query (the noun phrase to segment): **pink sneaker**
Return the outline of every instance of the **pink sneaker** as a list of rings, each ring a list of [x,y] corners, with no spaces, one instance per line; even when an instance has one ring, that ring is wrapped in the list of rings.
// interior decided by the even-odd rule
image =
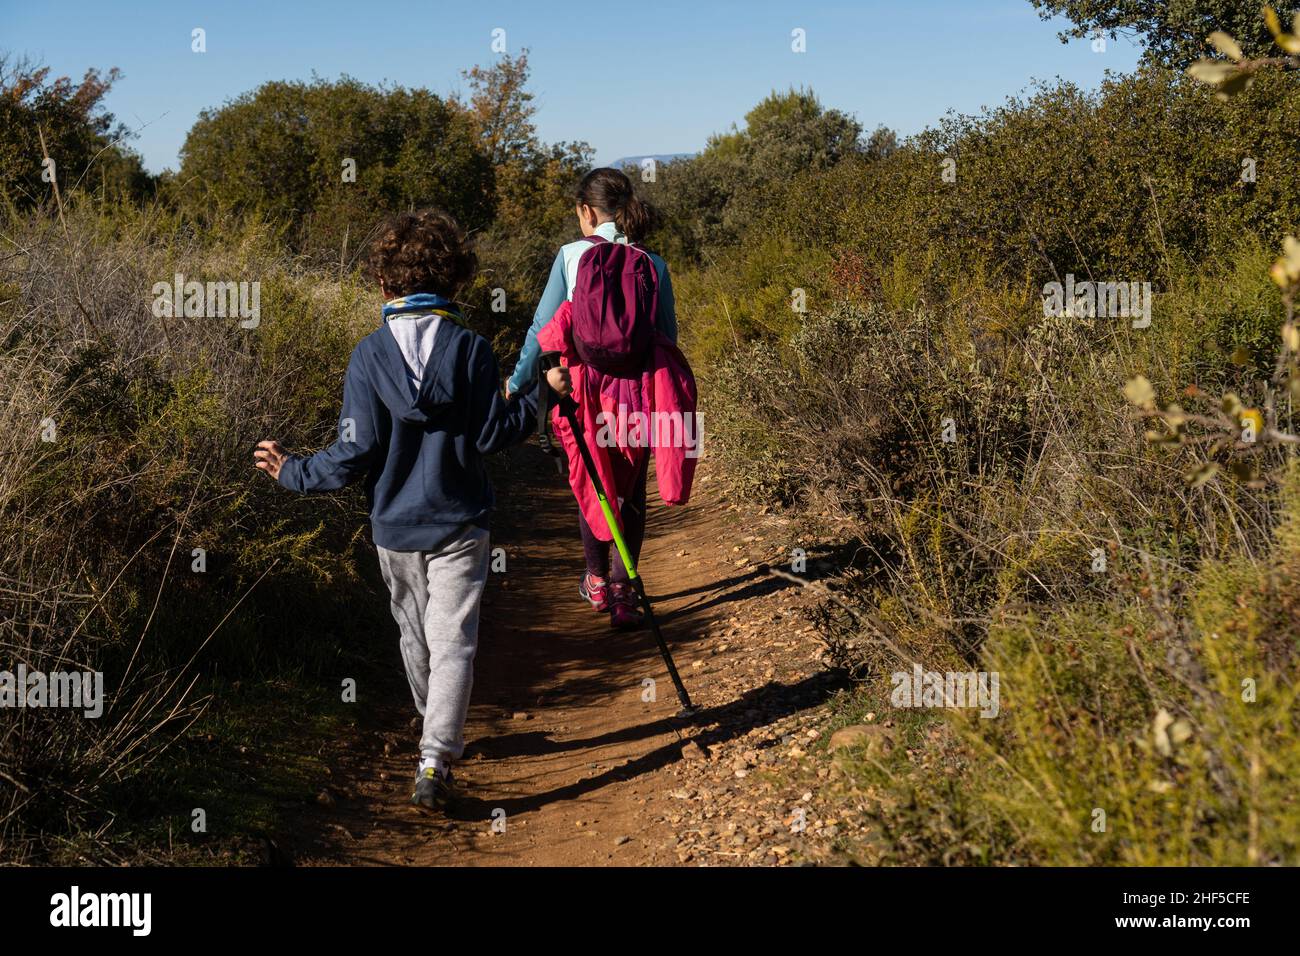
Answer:
[[[642,616],[639,606],[639,596],[628,582],[611,582],[609,606],[611,617],[611,627],[617,630],[630,630],[641,626]]]
[[[606,580],[590,573],[586,572],[581,580],[578,591],[583,599],[590,602],[596,611],[601,612],[609,609],[608,586]]]

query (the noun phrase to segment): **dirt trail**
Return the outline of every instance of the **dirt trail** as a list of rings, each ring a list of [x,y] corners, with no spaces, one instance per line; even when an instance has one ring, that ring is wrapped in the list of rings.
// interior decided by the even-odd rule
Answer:
[[[456,770],[462,798],[447,819],[426,817],[405,804],[415,761],[413,712],[396,657],[396,629],[391,632],[391,684],[381,691],[387,703],[367,710],[357,739],[340,742],[331,757],[333,806],[312,808],[294,838],[300,863],[369,865],[638,865],[683,863],[673,796],[686,761],[707,765],[721,743],[824,699],[825,693],[810,685],[772,685],[773,667],[754,669],[754,680],[721,679],[728,667],[756,665],[752,647],[718,637],[733,630],[738,608],[783,586],[737,556],[738,522],[713,499],[709,481],[701,482],[691,506],[668,509],[653,489],[642,568],[680,671],[702,714],[688,722],[675,717],[680,707],[649,631],[618,634],[575,594],[582,563],[572,496],[549,460],[530,444],[503,460],[496,479],[500,502],[493,529],[493,546],[505,548],[508,571],[491,575],[485,597],[465,758]],[[747,685],[764,686],[776,690],[757,707]],[[655,681],[655,700],[646,701],[645,679]],[[682,748],[693,737],[705,749]]]

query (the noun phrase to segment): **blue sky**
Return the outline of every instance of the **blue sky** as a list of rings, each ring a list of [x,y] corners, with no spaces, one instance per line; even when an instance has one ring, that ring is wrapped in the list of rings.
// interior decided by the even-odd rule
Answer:
[[[539,132],[544,140],[586,140],[602,162],[629,155],[696,151],[712,132],[726,130],[770,90],[802,85],[814,89],[824,104],[853,113],[868,130],[882,123],[908,135],[930,125],[947,111],[974,112],[1026,89],[1033,80],[1061,77],[1094,88],[1106,70],[1127,71],[1135,65],[1139,50],[1124,41],[1108,41],[1105,53],[1094,52],[1087,40],[1062,45],[1055,36],[1061,24],[1041,21],[1028,0],[910,0],[906,2],[626,1],[618,4],[467,2],[271,2],[171,0],[35,2],[0,0],[0,50],[35,57],[58,73],[80,77],[87,66],[120,67],[125,75],[107,102],[119,119],[141,132],[133,143],[153,172],[177,165],[177,153],[196,115],[268,80],[352,75],[367,82],[387,81],[446,93],[463,87],[460,70],[493,60],[492,30],[502,27],[510,53],[529,47]],[[191,52],[191,29],[206,30],[207,53]],[[806,30],[807,53],[791,52],[791,30]]]

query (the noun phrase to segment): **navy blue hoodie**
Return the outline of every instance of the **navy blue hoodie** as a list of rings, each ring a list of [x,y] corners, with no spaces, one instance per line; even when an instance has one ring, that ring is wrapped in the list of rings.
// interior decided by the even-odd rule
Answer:
[[[487,341],[448,318],[440,322],[417,392],[403,354],[390,330],[382,326],[355,346],[347,368],[337,442],[310,457],[290,456],[281,467],[279,483],[296,492],[329,491],[364,478],[375,544],[392,551],[434,550],[452,528],[470,522],[486,529],[494,500],[483,457],[524,441],[536,425],[536,389],[507,401],[501,396],[498,366]]]

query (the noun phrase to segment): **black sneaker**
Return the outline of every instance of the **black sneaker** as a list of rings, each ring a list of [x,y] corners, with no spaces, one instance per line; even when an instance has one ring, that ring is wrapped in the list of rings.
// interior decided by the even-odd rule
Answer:
[[[450,770],[445,775],[440,773],[435,768],[431,767],[417,774],[411,804],[425,811],[435,811],[446,810],[453,798],[453,780]]]

